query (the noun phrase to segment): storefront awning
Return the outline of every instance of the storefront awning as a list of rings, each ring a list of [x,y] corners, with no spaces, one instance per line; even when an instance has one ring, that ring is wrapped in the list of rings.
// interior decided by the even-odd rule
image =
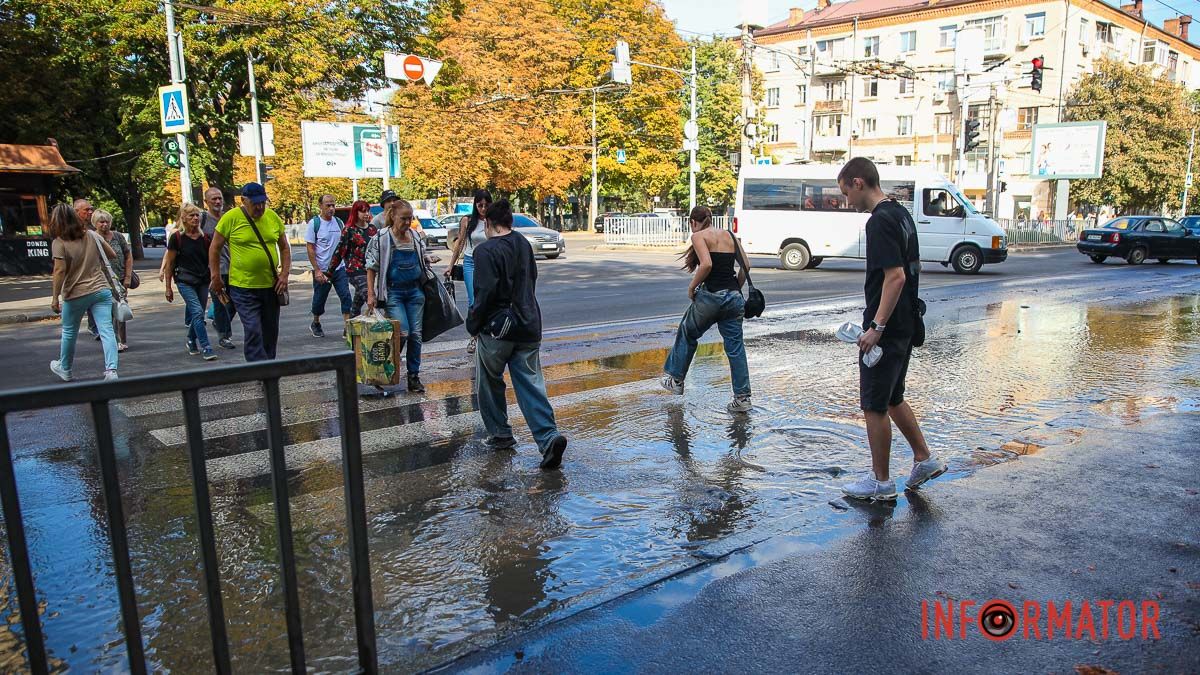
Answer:
[[[67,164],[59,152],[58,147],[47,145],[30,145],[0,144],[0,174],[21,174],[60,175],[76,173],[81,170]]]

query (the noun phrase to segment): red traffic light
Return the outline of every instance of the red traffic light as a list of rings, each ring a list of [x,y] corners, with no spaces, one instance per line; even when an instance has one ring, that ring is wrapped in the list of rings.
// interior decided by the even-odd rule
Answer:
[[[1036,57],[1032,59],[1032,67],[1035,69],[1041,69],[1043,66],[1043,57]]]

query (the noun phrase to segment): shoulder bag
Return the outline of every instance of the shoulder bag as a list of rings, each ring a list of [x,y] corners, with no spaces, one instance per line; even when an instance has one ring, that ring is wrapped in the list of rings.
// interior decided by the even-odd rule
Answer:
[[[104,248],[103,242],[100,236],[94,232],[88,232],[93,238],[106,276],[113,295],[116,317],[119,322],[127,322],[133,319],[133,314],[127,300],[127,293],[122,290],[121,285],[117,281]]]
[[[735,249],[737,256],[738,262],[746,275],[748,287],[748,292],[744,307],[744,315],[746,319],[760,317],[765,310],[765,298],[762,292],[755,287],[751,279],[750,268],[744,263],[744,256],[739,242],[737,236],[730,232],[735,244]]]
[[[927,304],[919,298],[910,271],[911,262],[907,260],[909,251],[909,236],[906,225],[902,223],[904,240],[904,256],[905,290],[910,296],[913,319],[913,332],[910,342],[913,347],[920,347],[924,345],[927,336],[925,324],[923,318],[927,310]],[[919,264],[919,254],[917,263]]]
[[[136,290],[140,285],[140,278],[138,274],[135,270],[130,270],[130,282],[127,287],[127,290]],[[123,256],[125,251],[131,247],[129,240],[125,238],[125,236],[118,232],[114,232],[114,237],[121,237],[122,247],[122,251],[117,254]]]
[[[278,283],[278,274],[274,260],[265,241],[257,227],[254,220],[242,205],[240,208],[258,239],[269,261],[272,277],[276,286]],[[289,289],[285,288],[277,293],[277,297],[279,306],[287,306],[290,301]]]
[[[180,267],[178,263],[179,260],[177,252],[176,263],[173,270],[174,279],[179,282],[193,286],[207,284],[206,278],[198,275],[194,272],[188,269]],[[184,235],[182,231],[178,230],[172,235],[176,243],[176,247],[180,254],[182,251],[183,239]],[[207,236],[201,230],[201,236],[206,242],[211,243]]]

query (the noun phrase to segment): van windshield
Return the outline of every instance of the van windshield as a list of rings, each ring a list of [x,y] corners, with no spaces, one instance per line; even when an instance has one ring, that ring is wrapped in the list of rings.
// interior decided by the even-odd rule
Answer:
[[[968,199],[955,187],[953,193],[958,202],[962,204],[967,214],[972,215],[978,215],[979,211],[974,206],[972,202]]]

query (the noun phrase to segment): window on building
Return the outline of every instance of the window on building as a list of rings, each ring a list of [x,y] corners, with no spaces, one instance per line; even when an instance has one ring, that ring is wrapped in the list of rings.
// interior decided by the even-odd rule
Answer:
[[[780,101],[780,89],[777,87],[774,87],[766,89],[766,106],[769,108],[775,108],[779,107]]]
[[[915,81],[911,78],[906,78],[902,77],[899,81],[899,94],[902,96],[910,95],[914,94],[915,88]]]
[[[979,134],[980,132],[979,140],[985,143],[989,136],[990,132],[990,121],[991,117],[987,104],[978,104],[969,106],[968,111],[968,119],[980,121]]]
[[[808,86],[803,84],[797,86],[798,105],[806,105],[807,101],[807,92]]]
[[[1115,32],[1113,24],[1102,22],[1097,22],[1095,28],[1095,38],[1097,42],[1113,45],[1115,41]]]
[[[900,33],[900,49],[901,53],[911,53],[916,51],[916,31],[906,31]]]
[[[830,101],[845,99],[845,80],[833,80],[824,82],[825,96],[825,100]]]
[[[894,161],[895,165],[900,166],[912,166],[912,155],[901,155],[894,157]]]
[[[1004,26],[1004,17],[1000,16],[993,16],[980,19],[976,19],[966,22],[966,26],[982,28],[984,41],[984,49],[985,53],[998,51],[1004,47],[1004,39],[1005,35]]]
[[[942,71],[938,74],[937,87],[941,92],[945,93],[953,91],[955,87],[955,80],[953,71]]]
[[[1025,17],[1023,36],[1028,39],[1044,37],[1046,29],[1046,16],[1044,12],[1028,14]]]
[[[1143,40],[1141,63],[1151,63],[1155,61],[1157,48],[1157,41],[1153,40]]]
[[[987,174],[988,170],[988,149],[982,146],[967,153],[965,157],[965,171],[969,173]]]
[[[864,118],[860,120],[860,135],[865,138],[873,137],[876,133],[877,127],[877,120],[874,118]]]
[[[863,94],[864,98],[873,98],[878,96],[878,92],[879,80],[876,78],[866,78],[864,82]]]
[[[845,38],[817,41],[816,45],[816,49],[819,55],[823,55],[832,58],[842,58],[845,56],[844,51]]]
[[[809,49],[808,45],[801,45],[797,51],[798,55],[801,60],[807,60],[809,53]]]
[[[899,136],[908,136],[912,135],[913,125],[913,118],[911,115],[897,116],[897,127]]]
[[[864,38],[863,45],[864,45],[863,56],[867,58],[871,58],[878,57],[880,52],[880,37],[876,36]]]
[[[1031,152],[1025,151],[1016,154],[1012,165],[1010,165],[1011,170],[1010,175],[1018,176],[1026,176],[1031,174]]]
[[[938,171],[944,174],[949,175],[951,172],[951,155],[947,154],[938,154],[935,163]]]
[[[937,134],[941,135],[954,134],[953,117],[954,117],[953,113],[937,113],[935,116],[935,129]]]
[[[1176,81],[1179,67],[1179,54],[1174,51],[1169,51],[1167,59],[1167,76],[1170,81]]]
[[[938,45],[940,49],[951,49],[955,47],[956,43],[957,25],[940,26],[939,33],[939,41]]]
[[[1034,125],[1038,124],[1038,119],[1039,107],[1023,107],[1018,109],[1017,122],[1017,129],[1020,131],[1031,131]]]
[[[780,68],[780,60],[778,52],[767,52],[766,62],[766,69],[769,71],[778,71]]]
[[[842,135],[842,115],[819,115],[814,117],[814,131],[815,135],[825,137],[838,137]]]
[[[775,143],[779,142],[779,124],[767,124],[766,129],[767,143]]]
[[[1079,44],[1087,44],[1087,43],[1091,36],[1090,25],[1090,21],[1086,18],[1080,18]]]

